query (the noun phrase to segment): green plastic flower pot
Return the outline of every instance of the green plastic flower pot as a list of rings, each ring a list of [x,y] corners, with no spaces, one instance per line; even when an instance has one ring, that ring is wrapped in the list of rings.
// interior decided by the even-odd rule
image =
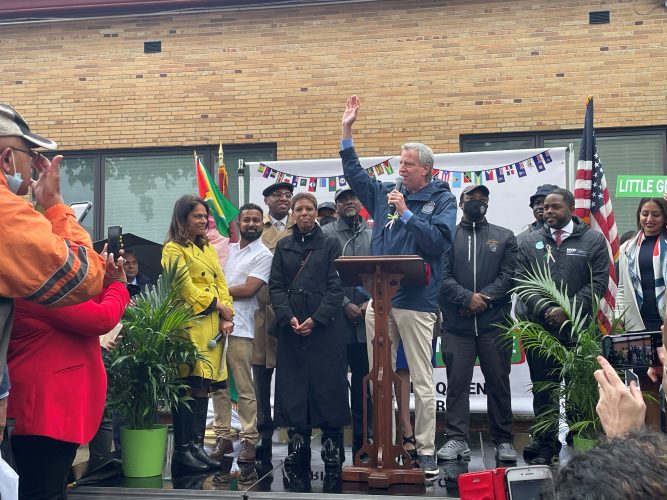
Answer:
[[[121,435],[121,451],[123,472],[126,477],[151,477],[161,475],[164,463],[167,440],[167,425],[154,425],[152,429],[142,430],[133,430],[123,426],[120,431]]]
[[[575,451],[581,453],[589,451],[593,447],[598,444],[598,440],[594,439],[585,438],[574,434],[573,439],[573,446]]]

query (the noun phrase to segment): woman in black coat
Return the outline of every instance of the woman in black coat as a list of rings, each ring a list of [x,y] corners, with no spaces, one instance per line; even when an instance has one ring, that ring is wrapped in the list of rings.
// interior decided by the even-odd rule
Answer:
[[[271,301],[276,317],[275,331],[278,335],[275,396],[275,425],[289,427],[289,456],[285,459],[286,464],[301,465],[310,462],[310,429],[315,426],[322,429],[322,457],[326,467],[340,469],[343,457],[342,440],[342,428],[351,422],[348,402],[346,344],[341,326],[344,289],[333,262],[342,253],[338,239],[325,237],[315,220],[317,215],[317,201],[311,193],[297,193],[292,200],[292,211],[295,222],[292,235],[282,239],[278,243],[273,261],[269,284]]]

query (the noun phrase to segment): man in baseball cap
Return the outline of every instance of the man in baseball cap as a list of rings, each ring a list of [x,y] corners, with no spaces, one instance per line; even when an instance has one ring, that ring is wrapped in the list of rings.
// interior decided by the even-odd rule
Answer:
[[[337,219],[336,214],[336,207],[334,203],[330,202],[323,202],[318,205],[317,216],[318,221],[321,227],[331,222],[333,222]]]
[[[0,441],[5,423],[9,378],[6,371],[6,357],[13,316],[13,298],[24,298],[38,304],[55,307],[70,305],[85,301],[100,293],[105,275],[105,263],[103,258],[94,252],[90,236],[77,222],[73,210],[64,204],[60,191],[60,163],[63,156],[56,156],[52,162],[31,148],[57,149],[56,143],[31,131],[26,121],[10,106],[0,103],[0,232],[3,248],[0,254],[0,378]],[[44,215],[37,212],[23,197],[32,185],[36,202],[45,210]],[[108,275],[113,281],[125,279],[121,260],[117,275]],[[32,180],[32,168],[37,172],[37,181]]]
[[[534,195],[530,196],[529,201],[529,205],[532,209],[535,221],[528,225],[524,231],[517,236],[517,243],[520,245],[526,235],[541,228],[544,224],[543,213],[543,203],[546,196],[554,190],[558,188],[558,186],[549,184],[545,184],[537,187],[537,189]]]

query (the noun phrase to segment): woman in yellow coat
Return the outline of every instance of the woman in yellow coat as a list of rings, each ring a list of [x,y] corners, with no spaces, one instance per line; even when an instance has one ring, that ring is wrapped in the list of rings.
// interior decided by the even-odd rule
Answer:
[[[162,264],[164,268],[177,261],[178,266],[187,270],[186,281],[181,293],[184,300],[191,305],[198,317],[189,328],[188,335],[205,359],[186,372],[184,367],[182,372],[183,378],[190,387],[189,409],[184,403],[172,409],[174,430],[174,451],[171,462],[176,466],[193,470],[206,470],[220,466],[218,462],[208,457],[203,447],[209,393],[225,387],[228,372],[222,363],[223,343],[219,342],[212,350],[206,345],[220,332],[228,336],[233,329],[233,315],[232,300],[215,250],[208,242],[205,235],[210,211],[208,205],[200,198],[186,194],[176,202],[166,242],[163,249]]]

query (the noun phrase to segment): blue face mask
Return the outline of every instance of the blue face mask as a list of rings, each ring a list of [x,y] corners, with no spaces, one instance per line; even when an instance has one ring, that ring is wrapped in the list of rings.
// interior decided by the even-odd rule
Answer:
[[[15,167],[15,171],[14,175],[5,174],[9,190],[13,193],[17,195],[23,183],[23,181],[21,173],[17,171]]]
[[[17,194],[23,184],[22,175],[18,172],[14,172],[16,173],[12,176],[5,174],[9,189],[12,193]]]

